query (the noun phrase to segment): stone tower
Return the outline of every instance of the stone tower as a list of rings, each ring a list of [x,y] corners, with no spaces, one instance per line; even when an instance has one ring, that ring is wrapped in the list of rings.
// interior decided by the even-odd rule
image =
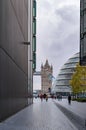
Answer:
[[[43,93],[45,93],[49,91],[49,88],[53,87],[52,86],[52,77],[53,69],[52,65],[50,66],[48,62],[48,61],[47,59],[45,65],[42,64],[41,67],[41,89]]]

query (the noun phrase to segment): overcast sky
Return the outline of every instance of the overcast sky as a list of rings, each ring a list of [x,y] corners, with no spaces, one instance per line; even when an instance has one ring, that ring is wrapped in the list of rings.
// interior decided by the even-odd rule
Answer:
[[[76,53],[79,52],[79,33],[80,27],[79,23],[80,19],[79,15],[80,7],[80,0],[37,0],[37,53],[37,66],[36,70],[39,71],[40,71],[41,67],[40,69],[42,63],[45,64],[46,59],[48,59],[50,66],[52,63],[53,67],[53,74],[55,78],[58,74],[61,68],[66,61]],[[37,89],[41,87],[41,83],[40,78],[36,76],[35,78],[34,76],[34,89]]]

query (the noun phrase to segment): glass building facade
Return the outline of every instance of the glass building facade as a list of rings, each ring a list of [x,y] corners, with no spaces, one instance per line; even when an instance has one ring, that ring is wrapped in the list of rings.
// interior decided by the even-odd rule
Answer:
[[[58,75],[59,76],[57,76],[52,88],[52,92],[55,93],[63,95],[69,95],[67,94],[72,92],[71,86],[69,84],[70,79],[71,81],[71,77],[74,71],[74,69],[76,66],[76,65],[79,61],[79,53],[74,54],[76,55],[72,55],[74,56],[69,59],[68,60],[62,67]]]
[[[33,59],[33,65],[32,66],[33,70],[33,74],[36,70],[36,0],[33,0],[33,14],[32,12],[33,16],[33,23],[32,30],[33,36],[32,45]]]

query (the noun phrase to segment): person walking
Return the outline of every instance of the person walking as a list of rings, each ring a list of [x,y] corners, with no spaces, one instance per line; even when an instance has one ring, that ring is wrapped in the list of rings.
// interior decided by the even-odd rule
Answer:
[[[42,102],[43,100],[43,95],[41,93],[40,98]]]
[[[48,100],[48,95],[46,95],[46,103]]]
[[[69,93],[68,98],[68,102],[70,106],[71,103],[71,95]]]

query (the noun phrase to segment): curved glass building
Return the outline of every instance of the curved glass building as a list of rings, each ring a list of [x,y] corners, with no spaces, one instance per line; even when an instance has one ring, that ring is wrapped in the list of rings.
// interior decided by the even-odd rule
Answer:
[[[79,61],[79,53],[77,53],[72,56],[74,57],[69,58],[67,62],[63,65],[60,71],[60,72],[56,78],[56,79],[53,85],[52,92],[58,94],[64,95],[68,95],[69,92],[70,94],[72,90],[71,89],[71,85],[70,87],[69,82],[71,79],[72,75],[74,71],[74,69],[76,66],[76,65]]]

